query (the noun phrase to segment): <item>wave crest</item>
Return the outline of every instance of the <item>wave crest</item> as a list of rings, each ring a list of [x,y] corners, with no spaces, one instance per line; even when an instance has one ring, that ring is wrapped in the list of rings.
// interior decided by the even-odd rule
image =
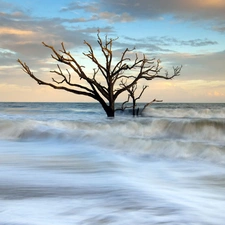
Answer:
[[[121,153],[129,152],[129,154],[163,156],[175,158],[188,158],[197,157],[204,159],[216,161],[225,163],[225,122],[218,120],[212,120],[202,119],[198,120],[182,119],[182,120],[138,118],[130,121],[120,120],[109,120],[100,122],[74,121],[35,121],[31,120],[21,121],[0,121],[0,139],[6,140],[23,141],[36,141],[40,144],[40,141],[53,141],[54,143],[63,143],[71,142],[75,144],[85,143],[87,145],[112,149]]]

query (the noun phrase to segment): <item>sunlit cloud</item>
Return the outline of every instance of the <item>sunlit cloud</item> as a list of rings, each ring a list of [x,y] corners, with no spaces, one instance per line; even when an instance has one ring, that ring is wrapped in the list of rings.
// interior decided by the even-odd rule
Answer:
[[[208,0],[200,1],[202,0],[199,0],[195,1],[196,4],[201,6],[203,7],[216,8],[225,7],[225,1],[223,0]]]
[[[13,35],[34,35],[34,32],[32,31],[25,30],[21,30],[17,29],[4,27],[0,27],[0,33],[1,33],[0,35],[8,34]]]
[[[215,92],[208,92],[208,95],[211,97],[220,97],[225,96],[225,94],[217,91],[213,91]]]

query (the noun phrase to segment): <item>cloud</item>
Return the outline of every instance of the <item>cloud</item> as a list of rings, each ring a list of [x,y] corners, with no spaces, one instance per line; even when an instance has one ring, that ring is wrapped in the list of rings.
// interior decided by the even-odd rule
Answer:
[[[111,10],[117,13],[124,13],[124,12],[128,13],[134,17],[139,18],[147,18],[145,19],[158,18],[165,14],[169,14],[177,16],[192,19],[194,15],[194,19],[200,19],[205,18],[203,19],[211,18],[224,19],[225,17],[224,10],[225,12],[225,2],[222,0],[204,0],[206,1],[198,0],[188,0],[190,1],[182,0],[157,0],[159,1],[151,0],[138,0],[140,1],[132,0],[107,0],[107,4],[103,4],[105,1],[101,0],[101,9],[106,10]]]
[[[98,3],[93,1],[93,2],[90,3],[89,1],[74,1],[76,2],[72,2],[67,5],[67,6],[64,7],[59,11],[64,12],[78,10],[83,10],[91,12],[98,12],[99,8],[99,4]]]
[[[220,25],[212,26],[212,30],[216,31],[220,33],[225,33],[225,23],[224,25]]]
[[[195,47],[200,47],[205,46],[218,44],[218,42],[209,40],[205,38],[206,39],[197,39],[185,41],[181,41],[180,40],[179,45],[185,45]]]
[[[30,35],[34,35],[34,32],[32,31],[26,30],[28,31],[24,30],[17,29],[5,27],[0,27],[0,30],[1,36],[6,35],[24,35],[22,36],[27,35],[25,36]]]
[[[81,47],[83,46],[83,40],[87,40],[94,46],[96,42],[91,33],[96,33],[98,27],[88,27],[82,28],[77,24],[92,21],[106,20],[110,22],[129,22],[139,18],[144,18],[148,19],[154,17],[163,16],[164,13],[179,13],[179,9],[190,11],[197,7],[199,9],[204,6],[204,8],[216,8],[223,7],[222,1],[207,1],[205,7],[202,1],[184,1],[172,0],[168,1],[162,0],[156,1],[148,0],[142,0],[138,1],[134,0],[108,0],[106,5],[102,0],[95,2],[81,2],[77,1],[72,3],[61,9],[61,12],[65,12],[75,10],[81,10],[90,13],[85,17],[78,16],[74,18],[51,18],[51,19],[31,17],[20,9],[15,9],[8,13],[4,12],[0,13],[1,26],[0,29],[0,35],[1,47],[8,50],[19,53],[22,55],[31,57],[35,54],[36,57],[47,56],[47,51],[45,51],[40,47],[42,41],[44,41],[55,46],[60,47],[59,45],[63,40],[68,48]],[[216,41],[205,39],[181,40],[165,36],[163,37],[151,37],[140,40],[133,40],[132,47],[135,46],[140,49],[144,48],[148,51],[155,51],[168,52],[172,51],[171,44],[178,46],[190,46],[195,47],[213,45],[217,44]],[[113,33],[114,31],[112,26],[101,27],[101,32]],[[67,23],[74,24],[68,28],[65,24]],[[130,38],[126,37],[124,38],[127,40]],[[129,46],[129,42],[125,44]],[[33,48],[33,52],[29,50]]]
[[[168,16],[172,17],[174,20],[183,21],[201,22],[203,21],[214,20],[215,25],[222,21],[224,28],[225,12],[225,0],[188,0],[190,1],[182,0],[138,0],[107,0],[107,4],[105,0],[94,1],[92,2],[83,0],[85,1],[79,2],[80,1],[73,2],[68,5],[61,10],[63,12],[73,11],[77,13],[80,11],[85,12],[91,15],[88,20],[84,20],[82,21],[99,20],[105,20],[109,22],[127,22],[144,19],[147,20],[164,19]]]
[[[208,38],[201,39],[197,38],[199,39],[184,40],[180,40],[176,38],[173,38],[164,36],[159,38],[158,43],[159,44],[161,43],[165,45],[170,46],[171,44],[179,46],[183,46],[200,47],[205,46],[214,45],[218,44],[218,42],[207,39]]]
[[[111,23],[122,22],[130,22],[134,20],[133,16],[126,12],[117,13],[116,11],[108,10],[102,10],[102,4],[104,5],[108,5],[104,2],[91,2],[93,3],[82,1],[84,2],[74,2],[69,4],[68,6],[61,9],[61,12],[74,11],[82,10],[86,12],[86,13],[90,13],[90,15],[92,15],[87,18],[79,17],[75,18],[70,22],[74,21],[79,22],[87,22],[99,20],[105,20]]]
[[[80,29],[82,28],[71,27],[68,30],[63,24],[66,20],[59,18],[54,18],[52,19],[29,17],[26,15],[18,13],[1,13],[0,16],[1,23],[0,28],[0,47],[6,51],[16,53],[13,55],[15,59],[19,57],[29,57],[29,59],[33,58],[49,56],[49,51],[44,49],[42,46],[42,40],[49,44],[55,46],[56,48],[60,48],[60,43],[64,42],[68,49],[83,46],[83,40],[92,41],[94,38],[89,34],[91,30]],[[5,53],[0,55],[1,59],[6,57]],[[109,26],[106,30],[110,30]],[[97,30],[96,28],[95,34]],[[77,32],[73,32],[76,30]]]
[[[168,68],[175,65],[183,65],[183,66],[179,80],[204,80],[209,82],[214,81],[221,81],[225,82],[225,65],[224,61],[225,55],[225,50],[223,51],[205,54],[197,54],[195,55],[187,53],[179,53],[163,54],[162,57],[162,61],[166,62],[166,67]]]
[[[153,36],[141,38],[140,39],[124,36],[125,39],[129,41],[131,41],[136,44],[134,45],[137,46],[143,45],[145,46],[151,45],[155,47],[153,48],[149,48],[152,50],[154,49],[158,51],[172,51],[173,46],[183,46],[200,47],[214,45],[218,44],[218,42],[207,39],[208,38],[201,39],[181,40],[173,37],[165,36]],[[163,49],[162,46],[171,47],[171,49]],[[152,44],[147,44],[150,43]]]
[[[121,14],[118,14],[110,12],[101,12],[99,15],[99,19],[103,19],[112,22],[110,23],[119,22],[130,22],[134,20],[132,16],[125,12]]]

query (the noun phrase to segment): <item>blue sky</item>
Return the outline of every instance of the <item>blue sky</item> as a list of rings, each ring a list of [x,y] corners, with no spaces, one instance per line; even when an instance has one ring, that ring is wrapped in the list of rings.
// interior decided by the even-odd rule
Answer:
[[[51,74],[47,71],[53,68],[50,53],[41,43],[43,41],[58,48],[63,40],[67,48],[84,63],[82,52],[85,52],[84,40],[89,41],[95,48],[97,30],[100,29],[102,36],[106,34],[110,37],[119,37],[115,44],[115,50],[121,51],[128,47],[131,48],[135,47],[136,51],[145,53],[150,58],[155,57],[161,59],[163,68],[170,71],[172,66],[183,65],[181,76],[171,80],[155,80],[147,83],[149,87],[143,96],[142,101],[149,101],[155,98],[162,99],[166,102],[224,102],[225,98],[225,0],[219,0],[139,0],[93,0],[77,1],[65,0],[61,1],[43,0],[0,0],[0,101],[91,101],[89,99],[60,91],[53,90],[49,87],[40,87],[22,71],[16,60],[19,58],[27,63],[37,76],[48,79]]]

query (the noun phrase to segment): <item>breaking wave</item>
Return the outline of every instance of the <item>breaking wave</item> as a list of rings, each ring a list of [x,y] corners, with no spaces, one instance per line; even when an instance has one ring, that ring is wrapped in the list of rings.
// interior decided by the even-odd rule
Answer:
[[[42,121],[30,120],[20,121],[0,120],[0,138],[4,140],[6,139],[16,141],[52,141],[53,143],[62,142],[68,142],[76,144],[85,143],[88,145],[113,149],[121,153],[126,153],[139,155],[162,156],[176,158],[186,158],[190,159],[195,157],[225,163],[225,122],[217,119],[212,120],[202,119],[160,119],[138,118],[127,121],[124,119],[104,120],[101,122],[75,121]]]
[[[214,104],[216,105],[210,104],[191,104],[193,105],[187,104],[180,104],[182,105],[176,104],[162,104],[162,105],[155,107],[156,106],[151,107],[147,107],[143,112],[143,116],[156,117],[164,118],[162,117],[170,118],[206,118],[204,119],[211,118],[221,118],[225,119],[225,107],[220,106],[224,104]]]

